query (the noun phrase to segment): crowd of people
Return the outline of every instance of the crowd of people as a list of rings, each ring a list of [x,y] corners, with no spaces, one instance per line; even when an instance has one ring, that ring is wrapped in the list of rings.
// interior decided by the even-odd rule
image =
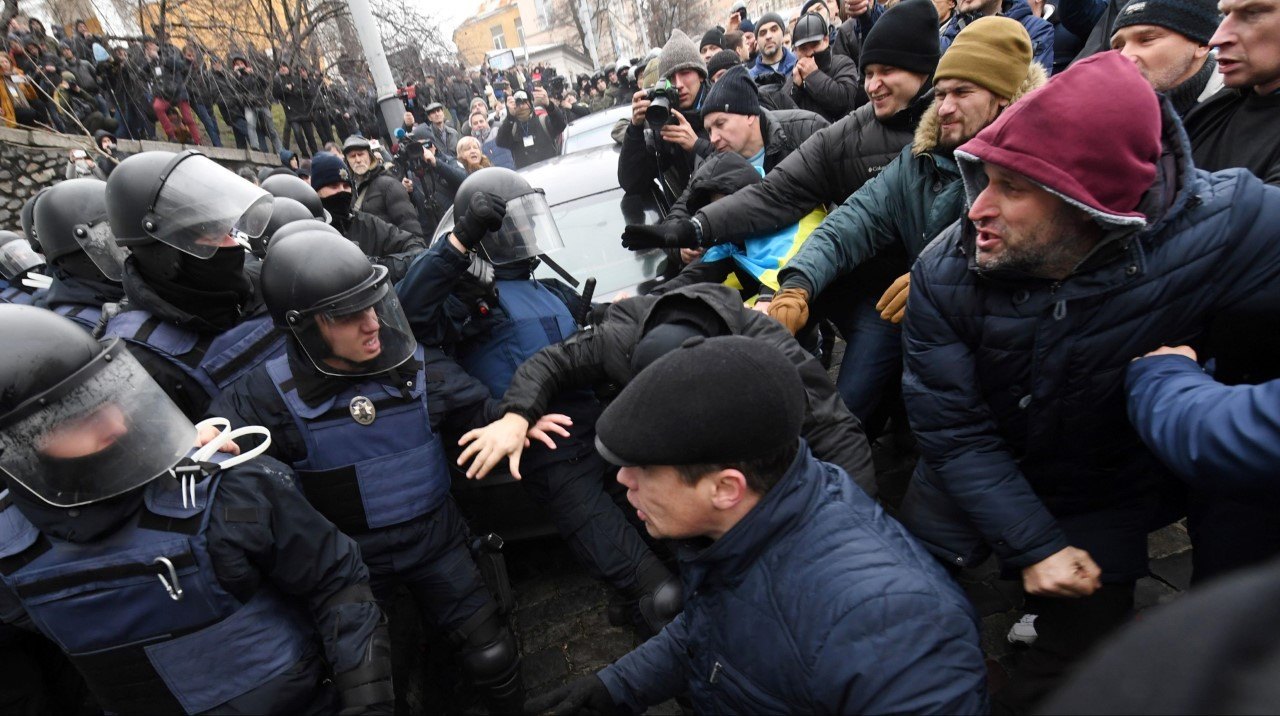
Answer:
[[[400,586],[453,654],[465,685],[491,713],[636,713],[674,698],[698,713],[1110,713],[1274,710],[1276,635],[1266,608],[1280,581],[1274,462],[1280,447],[1276,326],[1280,269],[1280,0],[1134,0],[1062,7],[1023,0],[807,1],[792,20],[739,6],[699,39],[676,29],[659,50],[591,77],[563,78],[546,66],[432,76],[404,88],[401,127],[317,126],[307,68],[281,63],[269,83],[307,160],[282,152],[282,166],[234,173],[193,150],[115,155],[113,126],[97,126],[99,157],[75,156],[67,178],[28,200],[17,230],[0,235],[0,420],[0,658],[18,678],[0,682],[3,710],[143,712],[389,712],[407,707],[393,670],[386,605]],[[527,700],[499,536],[474,534],[450,493],[451,480],[507,471],[545,513],[580,565],[614,593],[605,617],[645,639],[615,663]],[[626,226],[620,241],[630,251],[666,251],[670,272],[644,294],[598,303],[546,255],[562,243],[544,193],[517,170],[553,156],[572,117],[630,105],[612,129],[623,190],[665,195],[670,209],[659,223]],[[1148,574],[1148,533],[1184,519],[1194,547],[1191,592],[1132,625],[1137,581]],[[1024,616],[1007,637],[1022,646],[1005,666],[986,657],[963,577],[991,561],[1022,591]],[[886,449],[918,458],[905,484],[872,460]],[[184,117],[180,95],[154,95],[149,104]],[[566,280],[533,277],[544,262]],[[431,235],[450,209],[453,229]]]

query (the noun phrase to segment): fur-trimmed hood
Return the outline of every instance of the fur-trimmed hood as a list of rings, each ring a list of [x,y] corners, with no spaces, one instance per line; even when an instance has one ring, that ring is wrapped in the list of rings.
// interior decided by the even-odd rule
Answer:
[[[923,114],[915,132],[912,145],[912,155],[917,156],[934,150],[937,146],[940,123],[938,116],[937,103],[936,98]],[[1011,99],[1010,104],[1017,101],[1030,92],[1044,85],[1048,80],[1048,75],[1038,62],[1032,61],[1029,66],[1027,76]]]

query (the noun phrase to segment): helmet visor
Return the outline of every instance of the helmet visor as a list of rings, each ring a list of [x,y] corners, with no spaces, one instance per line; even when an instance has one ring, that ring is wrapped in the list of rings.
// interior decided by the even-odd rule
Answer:
[[[11,280],[34,268],[42,266],[46,263],[43,257],[34,251],[29,241],[25,239],[14,239],[0,246],[0,273],[6,280]]]
[[[166,473],[194,447],[196,429],[133,357],[118,338],[90,364],[52,388],[13,410],[0,426],[0,470],[45,501],[58,507],[72,507],[96,502],[131,491]]]
[[[565,246],[544,194],[539,190],[506,201],[506,215],[499,231],[488,233],[481,242],[481,246],[489,260],[496,265],[506,264],[544,254],[549,254]]]
[[[127,250],[117,245],[108,221],[104,219],[94,224],[77,226],[74,234],[78,243],[86,254],[107,279],[116,282],[121,282],[124,261],[127,256]]]
[[[150,237],[203,260],[212,257],[218,248],[231,245],[233,230],[251,238],[261,235],[270,219],[272,198],[270,194],[202,155],[190,155],[179,161],[169,172],[147,217],[146,229]]]
[[[396,368],[411,358],[416,347],[416,342],[397,296],[389,282],[386,267],[377,266],[374,278],[353,290],[304,311],[290,311],[286,316],[291,330],[309,360],[322,373],[333,376],[372,376]]]

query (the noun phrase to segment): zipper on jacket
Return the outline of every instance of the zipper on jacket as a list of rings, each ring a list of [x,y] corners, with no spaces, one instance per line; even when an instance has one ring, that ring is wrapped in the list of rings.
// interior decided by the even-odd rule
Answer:
[[[719,675],[723,668],[721,664],[717,660],[714,665],[708,680],[708,683],[712,684],[716,683]]]

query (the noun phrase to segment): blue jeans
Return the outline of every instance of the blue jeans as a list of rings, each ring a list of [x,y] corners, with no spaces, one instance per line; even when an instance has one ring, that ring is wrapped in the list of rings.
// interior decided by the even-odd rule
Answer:
[[[846,342],[845,350],[836,384],[838,391],[849,410],[862,422],[869,437],[873,437],[883,426],[883,416],[878,415],[886,397],[896,391],[895,381],[900,381],[902,364],[901,327],[883,319],[875,308],[880,292],[874,291],[875,295],[862,296],[841,310],[830,311],[830,318]]]
[[[192,103],[191,105],[195,113],[205,129],[210,141],[211,145],[215,147],[222,147],[222,142],[220,136],[220,129],[216,120],[212,114],[208,105],[200,103]]]

